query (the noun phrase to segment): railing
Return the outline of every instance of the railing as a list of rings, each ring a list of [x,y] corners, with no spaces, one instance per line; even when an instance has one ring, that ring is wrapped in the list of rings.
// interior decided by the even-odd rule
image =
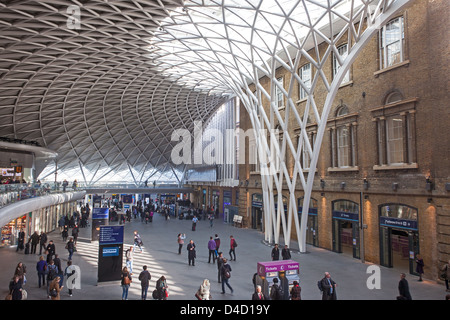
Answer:
[[[90,185],[89,184],[79,183],[75,186],[71,183],[69,183],[64,187],[63,182],[56,182],[35,183],[24,183],[2,184],[0,186],[0,208],[13,203],[23,200],[56,193],[79,191],[87,189],[104,188],[118,189],[153,188],[179,188],[178,184],[174,184],[173,182],[162,182],[155,184],[152,183],[137,185],[133,183],[123,182],[108,182]]]

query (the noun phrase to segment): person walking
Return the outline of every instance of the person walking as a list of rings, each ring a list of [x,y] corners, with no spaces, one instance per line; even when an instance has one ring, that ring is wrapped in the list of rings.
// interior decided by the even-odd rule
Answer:
[[[227,259],[225,258],[223,259],[222,272],[222,294],[225,294],[225,284],[231,291],[232,294],[234,292],[232,287],[231,287],[229,283],[229,279],[231,278],[231,270],[232,272],[231,266],[227,263]]]
[[[423,260],[420,255],[421,254],[417,254],[416,257],[415,261],[416,263],[416,271],[419,275],[419,280],[417,281],[423,281],[422,277],[424,273],[424,264]]]
[[[122,300],[128,300],[128,291],[130,286],[132,282],[132,278],[130,273],[127,268],[128,267],[124,267],[122,270],[121,277],[122,297]]]
[[[189,265],[195,266],[196,250],[195,251],[196,246],[192,239],[187,246],[188,256],[188,261]]]
[[[36,270],[38,274],[38,287],[41,288],[41,279],[42,281],[42,285],[46,286],[45,285],[45,276],[47,269],[47,262],[45,261],[43,256],[40,256],[39,260],[36,265]]]
[[[217,262],[218,272],[218,283],[221,283],[222,277],[222,273],[223,259],[223,254],[222,252],[218,252]]]
[[[16,252],[20,250],[23,250],[24,248],[25,236],[25,232],[22,230],[24,229],[20,229],[18,236],[18,244],[16,250]]]
[[[410,294],[408,281],[406,279],[406,274],[401,272],[400,279],[398,286],[399,295],[397,298],[397,300],[412,300],[411,294]]]
[[[35,254],[36,252],[37,246],[39,243],[39,236],[36,230],[31,236],[30,238],[31,246],[30,254]]]
[[[210,282],[208,279],[204,279],[198,290],[196,294],[197,299],[200,300],[211,300],[210,286]]]
[[[177,240],[178,246],[178,253],[180,256],[182,248],[184,244],[184,241],[186,238],[185,234],[180,234],[182,233],[178,234]]]
[[[72,235],[74,243],[75,247],[77,243],[77,239],[79,234],[79,228],[77,224],[75,224],[72,230]]]
[[[136,231],[134,231],[134,251],[136,250],[136,246],[138,246],[140,250],[141,254],[143,252],[142,247],[141,247],[143,243],[141,238],[138,232]]]
[[[214,220],[214,215],[212,214],[211,213],[208,217],[208,218],[210,222],[210,226],[212,229]]]
[[[132,275],[133,273],[133,250],[134,250],[133,246],[129,246],[131,247],[125,252],[126,262],[126,267],[128,272]]]
[[[234,257],[234,261],[236,261],[236,257],[235,248],[237,247],[237,243],[233,236],[231,234],[230,239],[230,248],[229,253],[230,257],[230,261],[233,261],[233,255]]]
[[[322,290],[322,300],[337,300],[336,292],[336,288],[337,284],[332,280],[330,275],[329,272],[325,272],[324,278],[320,281],[321,286]]]
[[[140,274],[138,278],[141,282],[141,299],[146,301],[147,295],[149,284],[150,279],[151,281],[151,275],[149,271],[147,270],[147,266],[145,265],[143,266],[143,270]]]
[[[261,285],[256,285],[255,291],[252,295],[252,300],[266,300],[266,299],[263,293],[262,294],[262,289]]]
[[[26,266],[21,262],[20,261],[16,267],[14,274],[14,277],[19,277],[19,280],[23,286],[26,282],[26,272],[27,274]]]
[[[75,274],[77,269],[80,270],[77,267],[72,265],[72,261],[70,260],[68,261],[67,262],[67,267],[65,268],[64,275],[62,275],[67,277],[66,284],[67,284],[69,297],[71,297],[73,294],[73,290],[76,279],[76,275]]]
[[[285,245],[284,248],[283,248],[281,253],[283,260],[289,260],[291,259],[291,255],[290,250],[288,247],[288,245]]]
[[[192,231],[195,231],[196,230],[196,226],[198,221],[198,218],[196,216],[195,214],[192,220]]]
[[[56,278],[59,271],[55,265],[53,260],[50,260],[50,261],[47,268],[47,294],[49,298],[51,298],[50,291],[50,285]]]
[[[39,255],[42,255],[42,250],[43,248],[45,253],[47,240],[48,239],[46,233],[42,232],[41,233],[39,238],[40,248]]]
[[[56,252],[56,248],[54,242],[53,244],[53,240],[50,240],[49,243],[46,248],[47,256],[47,263],[49,263],[52,259],[53,261],[53,256],[54,256]]]
[[[278,261],[280,256],[280,252],[279,249],[278,244],[275,244],[274,248],[272,249],[271,254],[272,261]]]
[[[209,241],[208,242],[208,246],[209,254],[208,263],[211,263],[211,256],[213,260],[213,263],[215,263],[216,257],[216,242],[214,241],[212,236],[211,236]]]
[[[22,291],[23,289],[22,284],[18,276],[15,276],[9,285],[9,291],[11,296],[11,300],[22,300]]]
[[[68,237],[68,233],[69,227],[67,224],[64,224],[62,234],[61,232],[63,242],[65,242],[66,241]]]
[[[293,281],[293,287],[292,287],[290,292],[291,300],[301,300],[301,287],[299,285],[298,281]]]
[[[60,286],[60,282],[61,280],[60,276],[56,276],[52,281],[50,284],[49,289],[49,294],[51,298],[51,300],[60,300],[60,291],[62,290],[63,286]]]
[[[446,292],[450,292],[449,284],[450,276],[450,259],[447,264],[443,265],[440,269],[442,271],[441,273],[441,277],[445,282],[446,288]]]
[[[216,253],[218,256],[218,252],[220,247],[221,241],[218,235],[219,234],[215,234],[215,236],[214,240],[216,243]]]
[[[74,241],[74,239],[72,238],[70,238],[66,245],[66,249],[68,250],[69,255],[68,260],[72,260],[72,258],[74,251],[75,246]]]

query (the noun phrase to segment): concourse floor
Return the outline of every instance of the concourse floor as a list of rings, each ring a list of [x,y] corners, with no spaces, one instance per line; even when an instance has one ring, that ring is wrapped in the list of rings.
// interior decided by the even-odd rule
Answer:
[[[212,228],[207,221],[202,220],[198,222],[196,231],[191,231],[191,221],[174,219],[166,220],[156,213],[153,222],[146,224],[137,219],[125,224],[125,240],[124,250],[133,244],[133,231],[137,230],[143,239],[144,245],[142,254],[138,248],[134,255],[133,280],[128,296],[128,300],[139,300],[141,289],[137,277],[145,264],[152,276],[148,293],[149,301],[158,278],[162,275],[166,277],[170,291],[169,300],[196,300],[194,294],[204,279],[210,279],[212,300],[250,300],[253,292],[252,276],[256,271],[257,261],[269,261],[272,248],[263,243],[264,235],[259,231],[234,227],[216,219]],[[398,284],[402,270],[381,267],[381,289],[369,289],[366,282],[371,274],[366,272],[372,264],[364,263],[343,254],[337,254],[330,251],[308,246],[308,253],[302,254],[292,252],[292,259],[300,263],[301,293],[303,300],[320,300],[321,296],[316,283],[327,270],[337,285],[337,300],[395,300],[398,293]],[[66,287],[62,289],[61,300],[121,300],[122,291],[119,282],[97,284],[97,268],[98,244],[90,241],[91,228],[81,228],[76,251],[73,257],[73,263],[81,268],[81,289],[75,290],[70,298]],[[0,251],[1,284],[0,289],[1,299],[7,295],[8,285],[18,262],[23,262],[27,268],[27,282],[24,287],[27,291],[29,300],[48,300],[46,289],[39,287],[35,267],[40,255],[34,254],[26,255],[22,252],[16,252],[16,247],[2,247]],[[223,256],[229,259],[229,238],[232,234],[238,243],[236,250],[237,261],[229,261],[233,273],[229,284],[235,289],[232,294],[227,287],[225,295],[221,293],[221,285],[217,281],[217,265],[208,262],[208,252],[207,245],[209,237],[219,234]],[[413,300],[444,300],[446,295],[445,286],[430,280],[418,281],[418,277],[406,274]],[[62,260],[63,268],[67,263],[68,254],[59,231],[54,231],[48,235],[49,240],[53,240],[56,245],[56,252]],[[195,266],[188,266],[186,245],[191,238],[196,245],[197,255]],[[181,255],[178,254],[177,233],[186,233],[186,240]],[[291,247],[297,248],[294,242]]]

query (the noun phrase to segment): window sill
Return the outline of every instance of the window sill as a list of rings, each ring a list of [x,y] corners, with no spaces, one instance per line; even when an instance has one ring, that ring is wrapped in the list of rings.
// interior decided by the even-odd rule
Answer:
[[[377,77],[381,74],[395,69],[399,68],[403,66],[408,67],[410,63],[409,59],[389,67],[379,70],[375,72],[374,71],[374,76]]]
[[[388,165],[374,165],[373,168],[374,171],[387,170],[395,170],[412,169],[416,169],[418,168],[418,164],[416,163],[412,163],[410,164],[406,164]]]
[[[354,166],[352,167],[330,167],[326,170],[329,172],[352,172],[359,171],[359,166]]]
[[[350,81],[343,83],[338,87],[341,88],[348,86],[353,86],[353,82],[351,79]]]

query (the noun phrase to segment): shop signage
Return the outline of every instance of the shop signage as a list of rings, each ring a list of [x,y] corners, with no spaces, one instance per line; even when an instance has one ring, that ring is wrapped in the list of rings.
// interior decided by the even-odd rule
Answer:
[[[354,221],[359,221],[359,214],[357,213],[348,212],[338,211],[333,211],[332,213],[332,217],[338,219]]]
[[[119,256],[119,247],[104,247],[106,248],[102,248],[102,253],[103,257]]]
[[[399,228],[413,230],[418,230],[418,228],[417,221],[415,220],[397,219],[399,218],[385,217],[381,216],[380,219],[380,225],[395,228]]]

